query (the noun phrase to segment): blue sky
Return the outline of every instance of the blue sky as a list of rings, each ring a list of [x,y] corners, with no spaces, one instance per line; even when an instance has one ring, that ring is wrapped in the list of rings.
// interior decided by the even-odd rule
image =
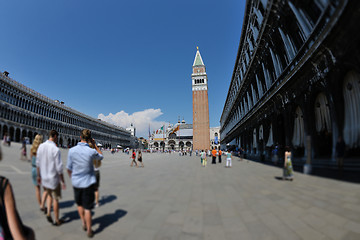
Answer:
[[[245,0],[185,0],[181,1],[155,0],[122,1],[114,0],[58,0],[54,1],[44,0],[35,1],[21,0],[1,1],[0,42],[0,71],[9,71],[12,78],[50,98],[64,101],[66,105],[95,118],[100,117],[125,128],[130,122],[134,122],[139,136],[147,137],[148,123],[151,123],[151,130],[155,130],[165,122],[176,123],[179,116],[192,124],[192,103],[191,80],[192,66],[198,45],[207,70],[209,82],[209,91],[210,127],[220,126],[219,121],[227,94],[239,43],[244,12]]]

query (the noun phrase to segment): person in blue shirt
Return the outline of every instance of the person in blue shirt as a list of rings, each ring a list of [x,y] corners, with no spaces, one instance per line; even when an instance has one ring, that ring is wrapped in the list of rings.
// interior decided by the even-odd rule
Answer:
[[[92,221],[91,217],[91,210],[94,204],[94,198],[96,178],[95,176],[93,164],[94,160],[102,160],[103,156],[101,151],[96,145],[94,140],[91,136],[91,132],[88,128],[81,131],[80,139],[81,141],[75,146],[69,150],[67,164],[67,170],[70,178],[71,178],[74,191],[74,196],[76,204],[77,204],[78,212],[82,222],[82,226],[85,231],[87,231],[87,236],[91,238],[94,234],[91,228]],[[88,142],[89,142],[95,147],[94,149],[90,148]]]

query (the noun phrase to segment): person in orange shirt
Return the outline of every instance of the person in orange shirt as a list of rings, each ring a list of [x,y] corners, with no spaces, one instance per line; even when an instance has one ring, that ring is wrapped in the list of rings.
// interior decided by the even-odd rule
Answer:
[[[219,149],[218,154],[218,161],[220,164],[222,160],[221,159],[222,152],[221,149]]]
[[[217,151],[215,147],[214,147],[211,153],[212,153],[212,164],[216,164],[216,157]]]

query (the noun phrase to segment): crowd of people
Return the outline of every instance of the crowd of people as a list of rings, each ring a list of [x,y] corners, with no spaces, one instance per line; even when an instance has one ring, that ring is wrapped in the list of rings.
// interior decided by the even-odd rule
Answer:
[[[59,226],[64,222],[59,216],[59,201],[61,198],[61,191],[66,189],[66,186],[63,173],[63,165],[60,150],[57,145],[59,133],[55,130],[50,130],[49,137],[44,143],[42,135],[36,135],[30,150],[31,171],[32,181],[35,187],[35,194],[40,211],[44,212],[48,221],[55,226]],[[102,152],[96,145],[94,140],[91,136],[91,130],[85,129],[80,132],[80,142],[69,150],[66,165],[67,171],[72,183],[74,193],[74,197],[79,216],[82,222],[82,228],[90,239],[95,234],[91,228],[92,222],[91,208],[99,206],[99,193],[100,173],[99,169],[103,157]],[[0,176],[0,240],[7,239],[35,239],[35,235],[33,230],[23,224],[16,208],[15,199],[10,182],[7,178]],[[23,142],[21,149],[21,159],[26,159],[26,143]],[[9,146],[7,135],[3,143]],[[53,220],[51,213],[53,211],[55,220]],[[0,147],[0,161],[2,156]]]
[[[99,207],[100,168],[103,157],[103,154],[91,136],[91,130],[85,129],[80,132],[80,142],[69,150],[67,158],[66,168],[72,183],[74,193],[74,197],[80,219],[82,223],[82,228],[86,233],[89,238],[93,237],[91,210],[95,207]],[[66,186],[63,173],[63,164],[61,158],[60,151],[57,145],[59,133],[55,130],[49,131],[49,138],[43,143],[43,135],[36,135],[33,141],[30,151],[31,173],[32,179],[35,189],[35,195],[40,210],[46,215],[46,219],[54,226],[60,226],[63,222],[59,215],[59,201],[61,198],[61,191],[66,189]],[[7,239],[35,239],[35,235],[33,230],[23,224],[16,208],[15,197],[10,182],[6,177],[0,176],[0,240]],[[244,157],[244,151],[241,147],[236,153],[234,153],[229,149],[225,152],[215,147],[210,150],[206,149],[202,150],[195,150],[195,155],[200,157],[202,167],[207,167],[207,158],[211,159],[211,164],[222,164],[222,157],[224,154],[226,160],[225,167],[231,168],[234,154],[238,156],[241,162]],[[284,180],[293,180],[292,152],[290,148],[286,146],[283,151],[284,155],[283,176]],[[130,150],[124,151],[130,155],[131,162],[130,166],[140,167],[144,167],[143,161],[142,150]],[[342,169],[345,145],[340,137],[336,146],[338,166]],[[279,160],[279,149],[276,145],[272,151],[272,160],[277,163]],[[26,143],[23,139],[21,150],[21,159],[27,159]],[[5,134],[3,141],[4,146],[10,146],[11,139]],[[179,155],[183,156],[187,154],[191,155],[193,151],[179,151]],[[53,211],[55,220],[52,219],[51,211]],[[0,147],[0,162],[2,158],[2,153]],[[111,150],[111,153],[119,152]]]

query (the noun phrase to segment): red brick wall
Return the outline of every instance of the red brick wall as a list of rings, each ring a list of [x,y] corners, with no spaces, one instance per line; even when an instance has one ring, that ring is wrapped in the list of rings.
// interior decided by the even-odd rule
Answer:
[[[200,91],[193,91],[193,149],[196,150],[196,149],[201,150],[210,149],[210,140],[209,117],[208,93],[207,90],[202,90]]]

